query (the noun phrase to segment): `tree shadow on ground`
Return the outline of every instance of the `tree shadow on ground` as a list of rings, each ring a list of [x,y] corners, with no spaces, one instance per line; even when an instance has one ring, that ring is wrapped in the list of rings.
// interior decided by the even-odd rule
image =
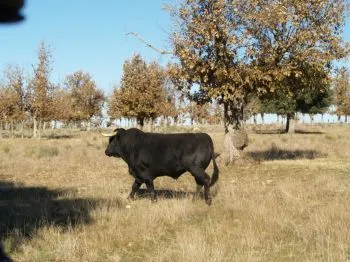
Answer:
[[[255,132],[257,134],[267,135],[272,134],[284,134],[285,132],[284,130],[280,129],[275,129],[273,130],[253,130],[253,132]]]
[[[46,137],[44,138],[51,139],[58,139],[56,140],[65,139],[70,139],[74,137],[74,135],[60,134],[50,134],[43,137]]]
[[[66,134],[52,133],[50,134],[45,134],[41,135],[41,139],[46,139],[50,140],[53,139],[57,140],[64,139],[70,139],[76,137],[76,135]],[[3,133],[2,136],[3,139],[13,139],[13,138],[17,139],[24,138],[25,139],[29,139],[33,138],[32,134],[24,134],[23,137],[22,136],[22,135],[17,133],[12,136],[10,133]]]
[[[298,129],[297,130],[296,128],[295,133],[300,134],[325,134],[324,132],[311,130],[310,131]]]
[[[74,198],[74,192],[69,190],[54,190],[43,187],[27,187],[7,182],[0,181],[0,241],[7,240],[11,242],[10,247],[6,246],[9,252],[17,248],[25,238],[31,238],[40,227],[47,226],[59,226],[63,230],[67,230],[75,227],[81,224],[89,224],[93,221],[89,213],[98,206],[102,204],[107,200],[83,198]],[[64,197],[69,193],[69,198]]]
[[[255,130],[253,131],[257,134],[267,135],[276,134],[287,134],[284,129],[276,129],[272,130]],[[296,134],[325,134],[325,133],[320,131],[316,131],[310,130],[311,131],[305,130],[297,129],[293,132]]]
[[[280,149],[276,147],[271,147],[270,149],[263,151],[257,151],[247,152],[248,156],[255,160],[260,161],[282,160],[287,160],[308,159],[310,160],[318,158],[323,157],[327,155],[315,150],[288,150]]]

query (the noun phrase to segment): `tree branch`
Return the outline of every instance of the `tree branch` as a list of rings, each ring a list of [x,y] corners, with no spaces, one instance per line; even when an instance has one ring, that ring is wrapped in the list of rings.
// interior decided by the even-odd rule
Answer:
[[[168,50],[162,50],[157,48],[148,42],[137,33],[135,32],[130,32],[126,34],[128,35],[132,35],[142,42],[144,44],[155,51],[161,54],[161,55],[168,54],[173,54],[173,52]]]

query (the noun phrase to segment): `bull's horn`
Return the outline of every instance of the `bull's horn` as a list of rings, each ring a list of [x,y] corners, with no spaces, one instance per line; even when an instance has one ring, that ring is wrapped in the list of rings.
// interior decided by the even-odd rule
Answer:
[[[117,132],[116,131],[112,133],[102,133],[101,132],[102,136],[109,137],[116,135]]]

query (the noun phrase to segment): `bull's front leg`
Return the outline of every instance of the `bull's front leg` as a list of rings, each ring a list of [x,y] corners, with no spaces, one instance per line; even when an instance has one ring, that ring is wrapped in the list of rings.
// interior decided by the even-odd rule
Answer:
[[[128,198],[132,200],[134,200],[135,196],[135,195],[137,191],[140,187],[142,184],[143,183],[137,180],[136,178],[132,186],[132,190],[131,193],[130,193]]]

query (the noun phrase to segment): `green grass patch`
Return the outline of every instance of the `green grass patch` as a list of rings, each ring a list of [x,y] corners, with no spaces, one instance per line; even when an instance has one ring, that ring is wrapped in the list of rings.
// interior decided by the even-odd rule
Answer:
[[[5,145],[2,147],[2,151],[7,154],[10,153],[10,149],[9,145]]]
[[[26,148],[25,149],[25,154],[27,157],[36,158],[37,158],[54,157],[59,155],[59,150],[57,147],[47,146],[39,146],[37,147],[31,146]]]

